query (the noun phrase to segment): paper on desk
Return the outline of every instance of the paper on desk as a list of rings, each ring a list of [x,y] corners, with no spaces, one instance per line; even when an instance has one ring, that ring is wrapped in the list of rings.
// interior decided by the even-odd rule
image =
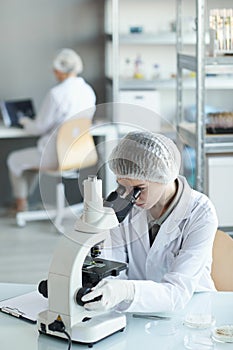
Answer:
[[[34,324],[37,320],[38,313],[48,308],[48,299],[44,298],[38,291],[32,291],[34,292],[26,293],[26,294],[11,298],[0,302],[0,309],[1,311],[13,316],[34,322]]]

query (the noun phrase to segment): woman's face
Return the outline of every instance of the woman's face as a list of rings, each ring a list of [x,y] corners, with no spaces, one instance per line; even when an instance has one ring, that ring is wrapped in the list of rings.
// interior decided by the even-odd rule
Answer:
[[[126,188],[127,193],[131,192],[135,187],[139,188],[141,191],[141,193],[136,202],[135,205],[145,209],[150,209],[157,203],[158,203],[165,193],[166,188],[166,184],[164,184],[153,182],[146,181],[142,180],[138,180],[123,178],[118,178],[117,181],[118,183]]]
[[[64,73],[58,70],[54,69],[53,71],[56,79],[58,82],[61,82],[68,78],[68,77],[74,75],[71,73]]]

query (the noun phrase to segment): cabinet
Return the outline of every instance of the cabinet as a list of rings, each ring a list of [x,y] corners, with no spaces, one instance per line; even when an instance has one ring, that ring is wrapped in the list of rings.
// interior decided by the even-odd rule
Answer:
[[[160,95],[158,91],[154,90],[119,90],[119,102],[122,102],[124,104],[132,104],[137,106],[144,107],[152,111],[155,111],[155,114],[148,111],[146,113],[146,122],[144,117],[142,118],[143,109],[135,109],[133,113],[127,113],[127,123],[132,125],[136,125],[142,128],[147,128],[148,130],[159,131],[161,128],[161,121],[159,116],[160,108]],[[126,122],[124,113],[120,114],[119,113],[118,122],[122,123]]]
[[[233,168],[233,157],[229,155],[211,155],[207,157],[207,174],[208,180],[207,189],[209,196],[214,204],[218,215],[221,226],[226,227],[233,227],[232,218],[232,204],[231,204],[233,192],[232,190]]]
[[[208,55],[208,48],[204,40],[206,32],[208,28],[208,15],[209,9],[213,6],[219,7],[232,6],[231,1],[222,1],[222,2],[199,0],[195,0],[196,12],[196,40],[195,51],[193,55],[184,53],[182,42],[182,0],[177,0],[177,132],[181,144],[185,144],[190,146],[196,150],[196,167],[195,171],[196,175],[195,184],[196,189],[205,193],[213,200],[215,206],[219,208],[219,203],[223,204],[225,195],[222,190],[223,186],[219,176],[217,180],[215,173],[216,163],[221,164],[219,160],[227,155],[229,164],[233,165],[232,161],[233,157],[233,134],[216,134],[214,135],[206,134],[205,115],[205,108],[207,93],[206,88],[207,74],[233,74],[233,58],[229,56],[220,56],[212,57]],[[196,75],[195,84],[195,96],[196,120],[194,124],[188,123],[184,121],[184,102],[183,97],[184,87],[183,70],[193,71]],[[233,192],[232,185],[227,176],[224,186],[228,188],[224,207],[228,213],[228,218],[222,216],[222,210],[218,213],[220,226],[225,226],[226,221],[228,226],[233,226],[233,218],[231,213],[229,213],[230,201],[233,197]],[[213,183],[219,189],[213,192]],[[222,88],[228,88],[222,84]],[[233,105],[229,106],[233,111]],[[218,94],[221,96],[221,90]],[[223,166],[222,174],[225,168]],[[231,97],[230,103],[233,102]]]
[[[147,95],[150,102],[149,108],[152,108],[164,117],[162,121],[154,126],[157,132],[158,125],[174,124],[176,109],[176,83],[175,79],[176,71],[176,36],[175,29],[176,7],[176,0],[166,0],[162,1],[156,0],[105,0],[105,7],[106,70],[107,94],[107,101],[121,102],[125,102],[125,97],[129,96],[130,100],[133,95],[144,95],[143,106],[146,106]],[[186,22],[185,43],[188,47],[194,44],[195,37],[192,27],[193,20],[192,12],[192,8],[188,7],[188,9],[185,13]],[[133,78],[135,71],[137,58],[141,59],[141,75],[140,79]],[[151,104],[151,99],[152,93],[155,95],[154,104]],[[138,99],[136,103],[141,103]]]

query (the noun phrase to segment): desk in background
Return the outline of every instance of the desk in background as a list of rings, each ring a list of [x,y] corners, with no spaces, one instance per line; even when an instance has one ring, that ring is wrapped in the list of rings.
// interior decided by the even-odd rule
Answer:
[[[27,134],[24,130],[19,128],[13,127],[7,128],[0,122],[0,145],[1,149],[0,164],[1,168],[0,191],[0,207],[4,206],[8,202],[10,202],[11,198],[11,192],[6,161],[8,154],[14,150],[26,148],[35,146],[37,142],[38,137]],[[100,123],[92,125],[91,132],[94,137],[98,137],[103,138],[99,147],[101,152],[101,165],[105,166],[104,162],[108,157],[110,153],[112,148],[116,143],[118,136],[117,128],[113,124],[105,123]],[[116,186],[115,178],[106,165],[105,174],[105,195],[109,194]]]
[[[0,124],[0,167],[1,171],[0,180],[0,207],[4,207],[7,205],[9,205],[12,199],[11,194],[11,189],[9,179],[8,170],[6,162],[8,156],[10,152],[14,150],[21,149],[29,147],[33,147],[36,146],[37,140],[36,136],[28,135],[19,128],[6,128],[1,122]],[[37,201],[40,195],[37,190],[33,196],[33,201]]]
[[[190,330],[183,325],[183,321],[184,315],[197,306],[201,309],[206,306],[203,303],[203,298],[209,297],[212,305],[212,313],[215,317],[217,326],[224,324],[233,324],[233,293],[229,292],[214,292],[210,293],[196,293],[185,309],[178,313],[174,313],[170,321],[153,321],[145,319],[134,319],[131,314],[127,315],[127,325],[124,332],[119,332],[105,339],[94,345],[93,350],[138,350],[147,349],[170,350],[184,350],[183,341],[184,335]],[[2,313],[0,313],[0,348],[6,350],[11,350],[15,349],[22,350],[67,350],[67,341],[43,335],[39,335],[36,325],[28,323],[24,321]],[[12,284],[0,283],[0,300],[2,300],[29,292],[35,290],[37,286],[29,285]],[[177,331],[173,334],[158,334],[157,329],[158,322],[173,322],[176,326]],[[232,350],[233,344],[228,344],[216,343],[215,350]],[[79,349],[88,349],[87,345],[73,344],[72,350]]]

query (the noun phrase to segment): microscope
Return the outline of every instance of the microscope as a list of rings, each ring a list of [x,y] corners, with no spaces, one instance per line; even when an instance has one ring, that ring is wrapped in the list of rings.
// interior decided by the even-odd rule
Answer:
[[[70,232],[66,233],[62,236],[56,249],[52,260],[48,276],[48,280],[41,281],[39,285],[39,291],[43,296],[48,298],[48,309],[40,313],[39,312],[37,325],[40,333],[57,337],[67,338],[72,341],[87,344],[90,348],[95,343],[104,338],[116,332],[124,330],[126,323],[126,315],[113,310],[103,312],[89,311],[83,307],[82,296],[89,292],[103,278],[110,276],[118,276],[120,272],[127,268],[127,264],[98,258],[100,252],[99,248],[109,236],[109,230],[117,226],[125,217],[129,213],[140,193],[140,189],[134,189],[131,193],[124,195],[125,189],[120,186],[115,192],[114,190],[104,202],[102,198],[102,181],[95,176],[88,176],[88,180],[84,180],[84,209],[82,214],[75,224],[74,229]]]

